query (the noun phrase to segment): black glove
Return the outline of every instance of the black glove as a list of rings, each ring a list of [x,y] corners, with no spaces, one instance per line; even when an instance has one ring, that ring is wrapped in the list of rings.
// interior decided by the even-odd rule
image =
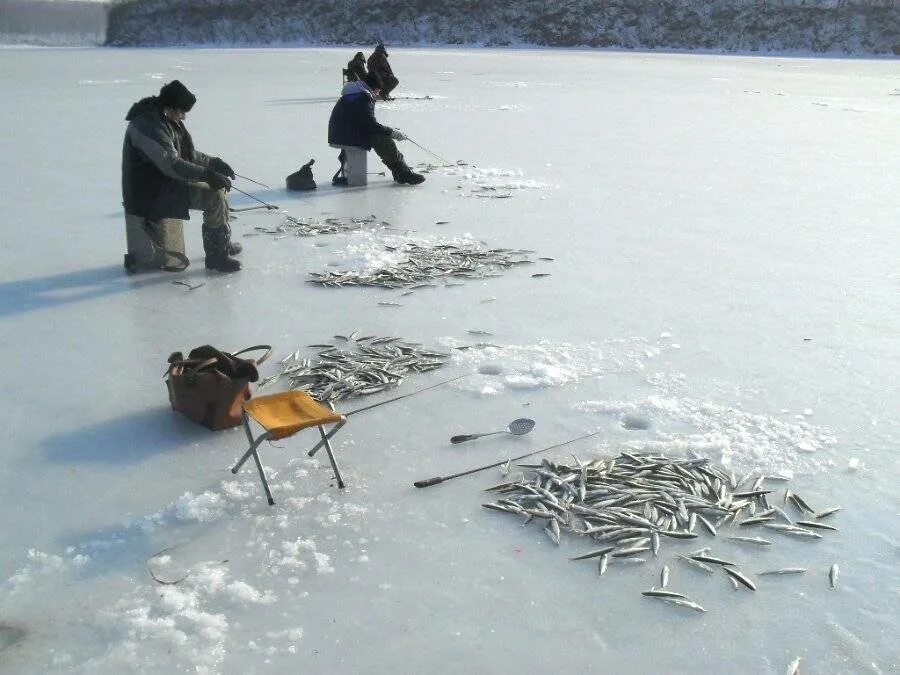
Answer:
[[[209,168],[213,171],[224,175],[232,179],[236,178],[236,175],[230,165],[220,158],[216,157],[211,157],[209,163]]]
[[[232,185],[228,177],[211,169],[207,169],[204,176],[204,180],[210,187],[213,190],[225,189],[227,191],[231,189]]]

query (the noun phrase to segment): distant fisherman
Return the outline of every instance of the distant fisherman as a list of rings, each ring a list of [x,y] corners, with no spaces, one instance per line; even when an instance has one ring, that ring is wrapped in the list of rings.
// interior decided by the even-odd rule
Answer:
[[[347,65],[346,73],[348,81],[354,81],[363,80],[367,74],[366,65],[366,60],[364,54],[360,50]]]
[[[369,72],[362,81],[349,82],[344,85],[341,96],[333,108],[329,121],[328,134],[328,143],[335,146],[353,146],[375,151],[390,170],[395,181],[402,184],[417,185],[425,180],[424,176],[412,171],[397,148],[395,141],[405,140],[406,136],[397,129],[392,129],[377,122],[374,112],[374,103],[381,90],[381,82],[376,74]],[[340,158],[343,165],[343,150]]]
[[[368,60],[368,64],[369,72],[378,75],[383,84],[380,95],[385,100],[392,100],[390,93],[398,86],[399,81],[394,74],[388,60],[388,55],[384,43],[379,43]]]
[[[231,167],[219,157],[211,157],[195,149],[191,137],[184,124],[185,117],[195,104],[196,98],[179,80],[173,80],[162,87],[158,96],[146,97],[133,104],[126,116],[129,123],[124,137],[122,172],[123,203],[126,213],[154,222],[164,219],[189,219],[189,209],[203,210],[202,236],[207,268],[223,272],[233,272],[241,269],[241,262],[231,257],[241,252],[241,245],[230,241],[229,210],[226,194],[235,175]]]

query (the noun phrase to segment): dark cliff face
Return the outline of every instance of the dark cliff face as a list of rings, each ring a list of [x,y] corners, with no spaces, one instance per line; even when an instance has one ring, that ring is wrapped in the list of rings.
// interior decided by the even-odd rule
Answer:
[[[575,46],[647,49],[699,49],[725,51],[800,51],[824,53],[900,54],[900,5],[894,0],[773,0],[763,3],[747,0],[571,0],[559,9],[541,0],[499,0],[489,3],[471,0],[260,0],[251,3],[228,0],[132,0],[110,8],[107,45],[239,44],[307,43],[320,44],[360,44],[384,41],[397,45],[441,44]]]

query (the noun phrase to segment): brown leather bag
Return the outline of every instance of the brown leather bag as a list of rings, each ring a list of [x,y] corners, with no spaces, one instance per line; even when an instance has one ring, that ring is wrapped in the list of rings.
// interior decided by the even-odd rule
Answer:
[[[169,367],[165,376],[171,405],[173,409],[180,412],[193,421],[214,430],[230,428],[242,423],[242,404],[251,397],[249,383],[258,381],[257,367],[271,355],[272,349],[270,345],[258,345],[232,353],[224,352],[207,345],[192,350],[186,360],[179,351],[171,354],[168,360]],[[266,350],[265,354],[257,360],[238,358],[239,354],[255,350]]]

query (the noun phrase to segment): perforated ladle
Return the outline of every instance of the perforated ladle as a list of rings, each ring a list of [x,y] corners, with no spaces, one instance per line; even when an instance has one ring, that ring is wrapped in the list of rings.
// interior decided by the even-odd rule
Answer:
[[[519,436],[529,433],[535,427],[535,421],[527,418],[518,418],[509,423],[506,429],[498,431],[486,433],[459,435],[451,437],[450,442],[454,444],[458,444],[482,437],[504,433]]]

